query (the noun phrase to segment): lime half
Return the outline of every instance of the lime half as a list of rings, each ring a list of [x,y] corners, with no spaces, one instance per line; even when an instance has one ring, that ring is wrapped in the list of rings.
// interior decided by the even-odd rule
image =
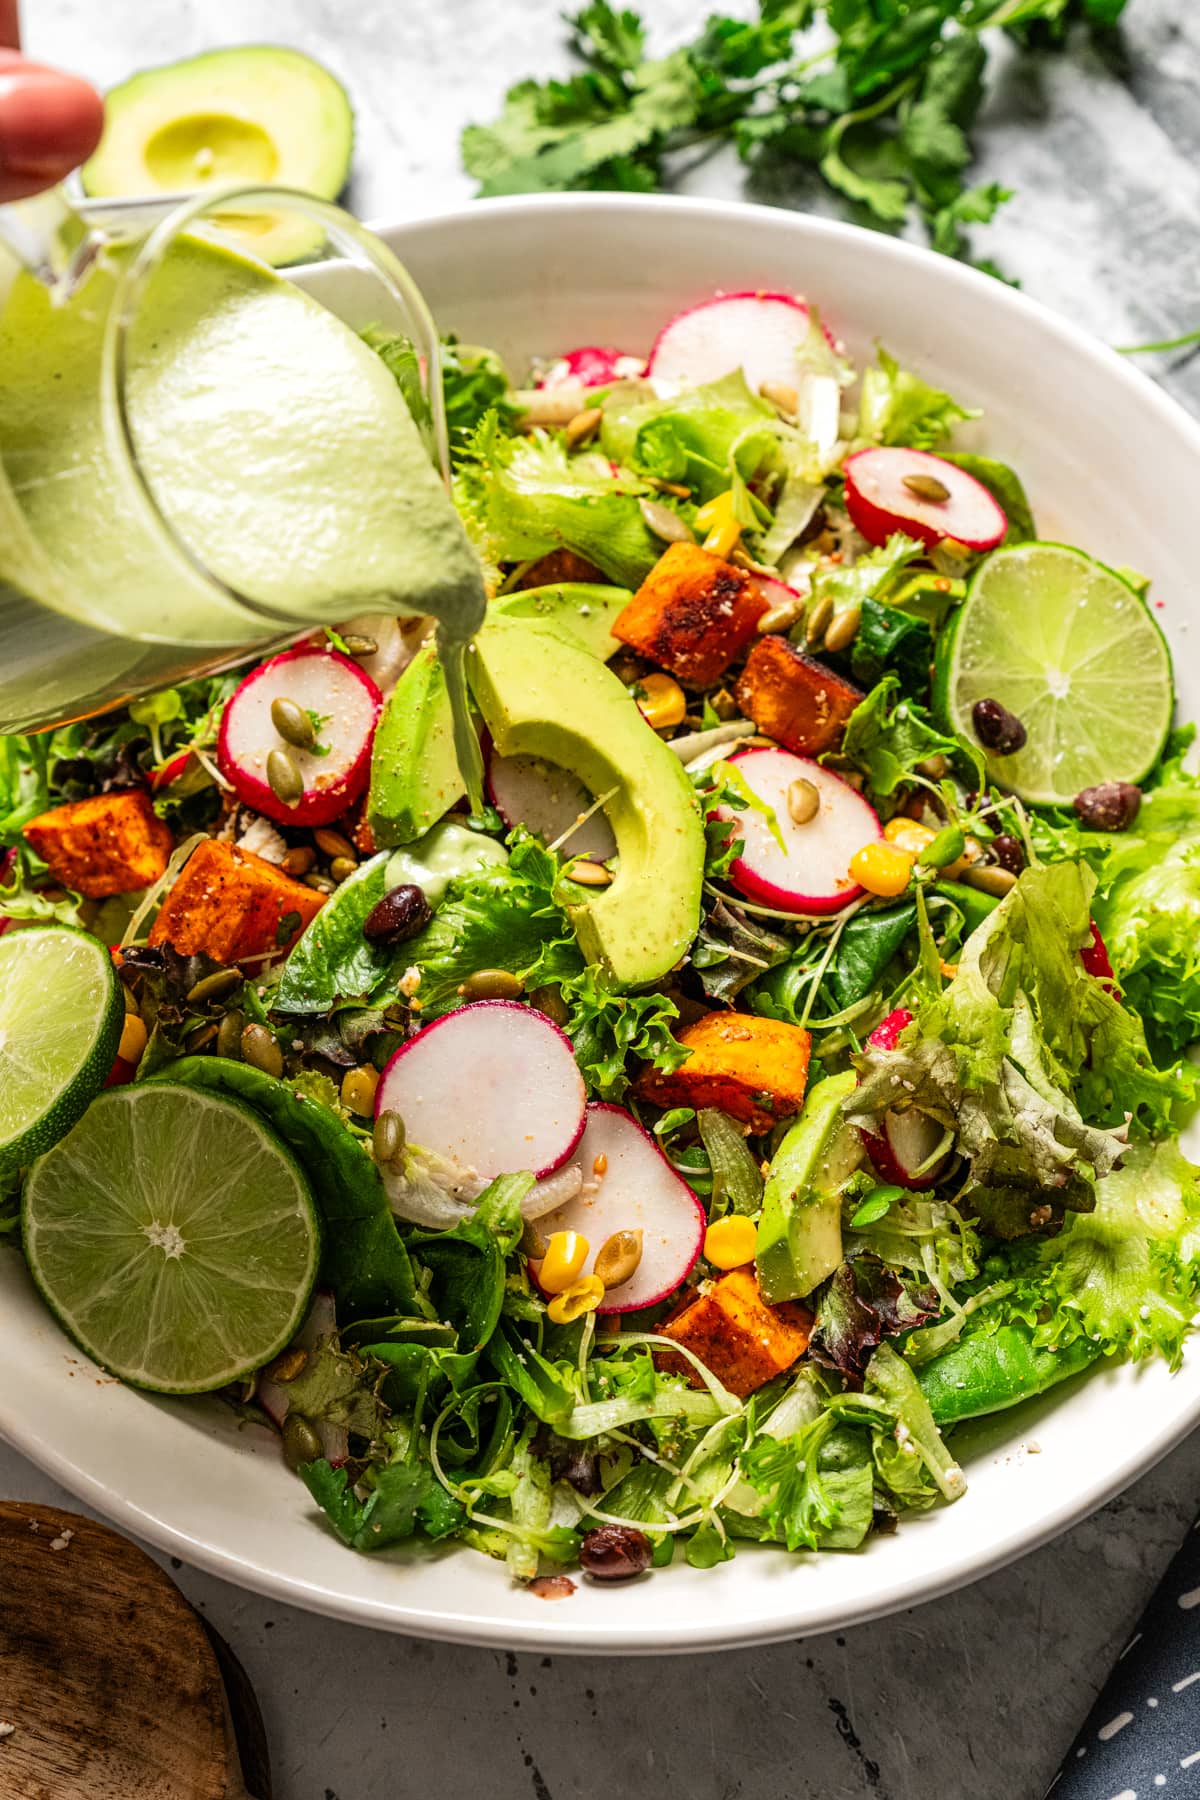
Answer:
[[[939,643],[934,700],[944,725],[975,743],[972,709],[984,697],[997,700],[1023,723],[1028,739],[1014,755],[986,757],[996,783],[1037,804],[1068,804],[1080,790],[1111,779],[1137,783],[1156,762],[1170,728],[1174,701],[1169,653],[1160,630],[1139,595],[1120,576],[1076,549],[1052,543],[1030,542],[994,552],[978,570],[964,602]]]
[[[70,1129],[102,1085],[112,1067],[123,1024],[124,1006],[108,949],[92,937],[69,926],[52,924],[7,931],[0,939],[0,1173],[7,1173],[29,1162]]]
[[[33,1278],[59,1321],[95,1360],[126,1381],[161,1392],[209,1391],[247,1374],[277,1354],[292,1338],[304,1312],[318,1267],[319,1229],[309,1187],[298,1163],[251,1110],[230,1099],[163,1081],[106,1090],[72,1131],[29,1170],[23,1194],[23,1243]]]

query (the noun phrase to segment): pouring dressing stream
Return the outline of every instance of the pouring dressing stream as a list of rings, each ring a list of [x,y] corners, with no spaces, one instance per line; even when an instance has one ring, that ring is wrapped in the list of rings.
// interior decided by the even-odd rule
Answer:
[[[171,213],[136,248],[108,246],[56,291],[29,272],[0,268],[0,732],[38,729],[105,709],[143,691],[228,664],[313,627],[369,611],[434,617],[455,715],[455,747],[474,803],[480,801],[481,761],[466,702],[463,651],[487,609],[482,572],[449,497],[436,331],[417,289],[389,252],[338,208],[272,188],[204,196]],[[286,212],[298,214],[321,264],[304,275],[370,321],[399,325],[417,351],[409,397],[355,330],[306,288],[204,231],[214,210],[247,241]]]

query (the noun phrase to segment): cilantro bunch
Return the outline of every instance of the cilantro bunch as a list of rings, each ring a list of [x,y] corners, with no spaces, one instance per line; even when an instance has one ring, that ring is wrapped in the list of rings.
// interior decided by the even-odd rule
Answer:
[[[635,11],[592,0],[578,13],[565,17],[582,68],[568,79],[526,80],[511,88],[499,119],[463,132],[462,161],[484,196],[577,189],[656,190],[664,185],[676,153],[731,142],[752,170],[807,165],[869,220],[895,229],[918,213],[936,250],[958,257],[968,253],[967,225],[990,220],[1011,192],[995,181],[971,186],[967,175],[974,157],[968,137],[984,99],[988,32],[1000,27],[1027,44],[1062,45],[1072,24],[1111,29],[1127,0],[761,0],[753,22],[713,14],[694,40],[659,58],[647,58],[644,22]]]

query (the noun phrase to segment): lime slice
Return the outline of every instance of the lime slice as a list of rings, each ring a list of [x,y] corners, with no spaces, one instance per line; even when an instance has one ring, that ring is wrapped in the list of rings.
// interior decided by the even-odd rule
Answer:
[[[1173,709],[1171,662],[1163,636],[1141,597],[1115,573],[1075,548],[1035,541],[997,550],[980,566],[963,604],[939,643],[933,702],[944,726],[977,743],[971,714],[977,701],[993,697],[1022,721],[1028,737],[1023,749],[1012,755],[986,757],[993,780],[1027,801],[1044,804],[1067,804],[1080,790],[1111,779],[1137,783],[1157,761],[1170,727]]]
[[[40,1292],[65,1328],[97,1362],[125,1380],[160,1392],[210,1391],[251,1372],[277,1354],[292,1338],[306,1307],[317,1269],[320,1235],[309,1186],[297,1162],[252,1111],[237,1101],[163,1081],[106,1090],[81,1121],[28,1172],[23,1195],[23,1235],[27,1260]]]
[[[60,1138],[79,1118],[110,1072],[121,1034],[125,1008],[108,949],[92,937],[69,926],[54,924],[10,930],[0,937],[0,1174],[26,1165]]]

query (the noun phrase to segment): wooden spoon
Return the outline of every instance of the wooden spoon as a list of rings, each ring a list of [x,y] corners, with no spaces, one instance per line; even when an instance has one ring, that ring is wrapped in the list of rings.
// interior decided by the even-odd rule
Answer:
[[[270,1774],[261,1719],[248,1681],[226,1645],[204,1624],[163,1571],[134,1544],[86,1517],[35,1504],[2,1503],[0,1511],[0,1789],[6,1800],[271,1800]]]

